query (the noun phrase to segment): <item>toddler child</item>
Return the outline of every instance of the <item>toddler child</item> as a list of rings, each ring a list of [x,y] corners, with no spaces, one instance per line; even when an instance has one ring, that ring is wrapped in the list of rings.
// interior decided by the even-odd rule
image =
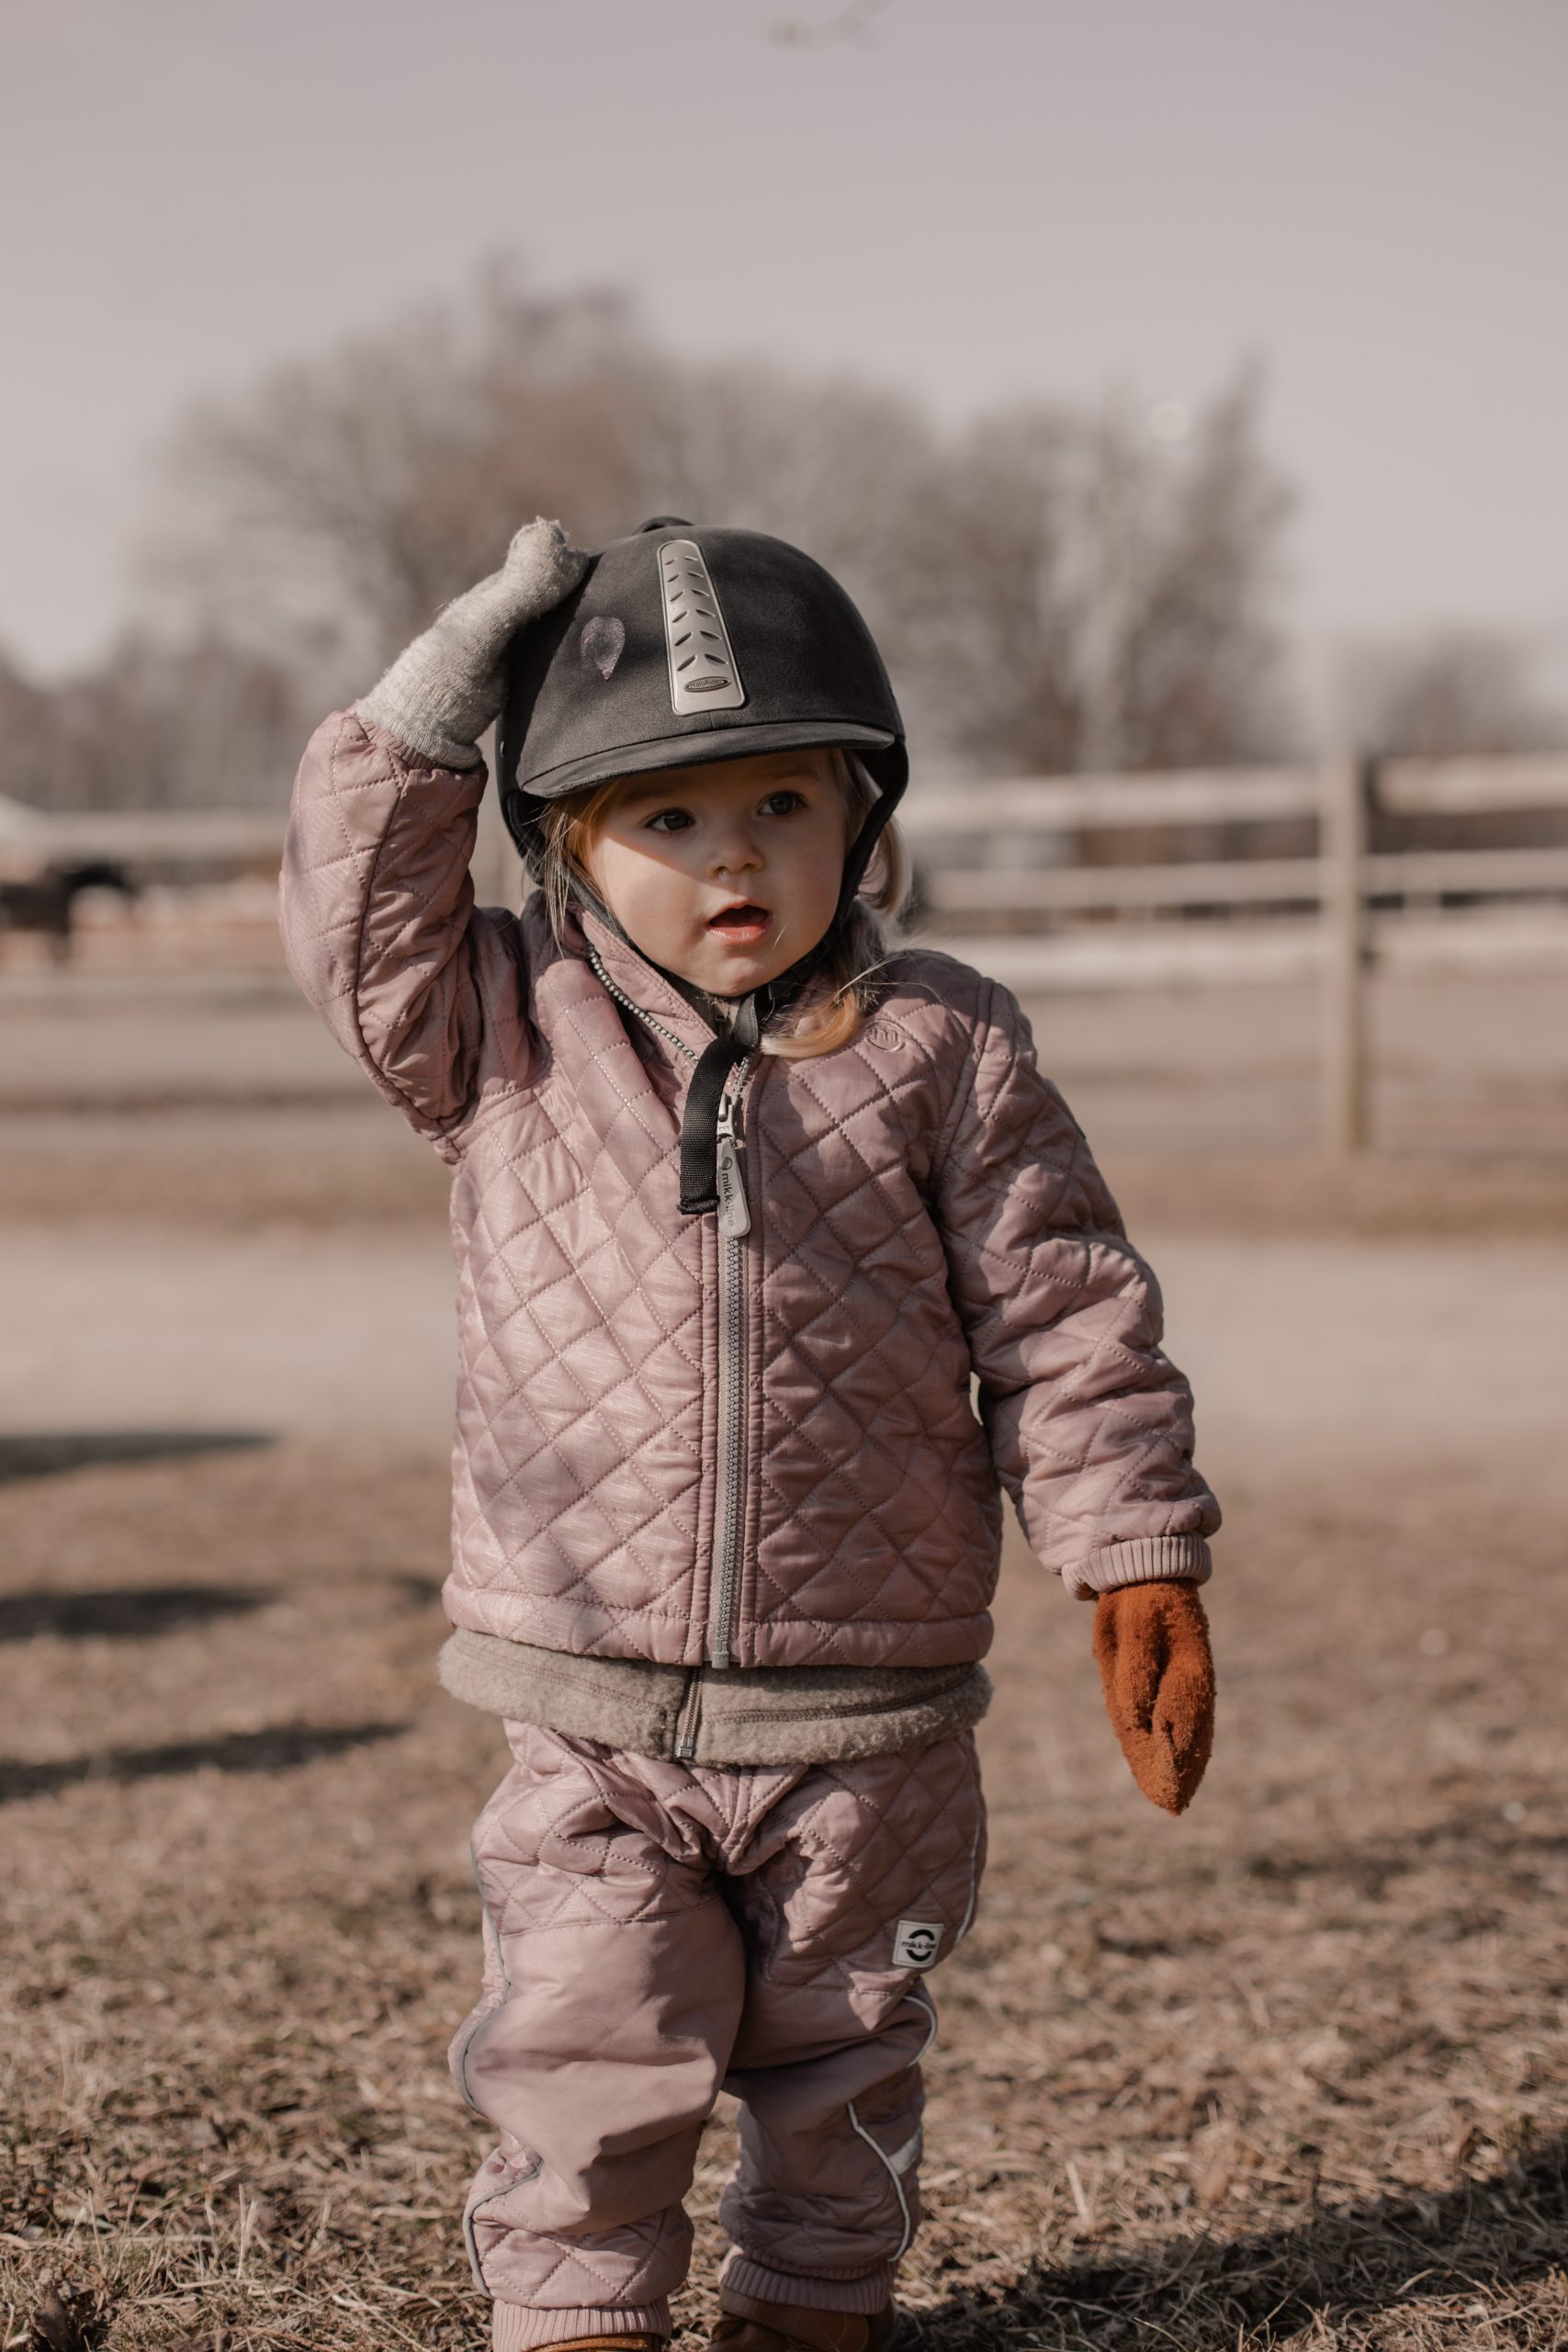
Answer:
[[[1200,1600],[1217,1509],[1193,1467],[1190,1391],[1160,1350],[1160,1298],[1008,991],[944,955],[883,944],[904,870],[890,819],[908,773],[900,716],[864,623],[826,571],[775,538],[661,519],[590,559],[542,520],[517,533],[502,571],[452,604],[362,703],[318,730],[299,771],[286,860],[282,913],[292,969],[339,1040],[451,1165],[461,1333],[446,1686],[502,1717],[513,1760],[475,1834],[487,1939],[483,1993],[451,2052],[458,2084],[500,2134],[469,2197],[466,2237],[500,2351],[664,2346],[692,2240],[682,2202],[718,2089],[741,2102],[716,2343],[738,2352],[884,2352],[895,2338],[894,2273],[917,2225],[921,2058],[936,2028],[926,1977],[973,1920],[985,1841],[976,1750],[1005,1488],[1041,1560],[1096,1607],[1096,1645],[1113,1719],[1141,1786],[1172,1812],[1190,1801],[1208,1755],[1213,1684]],[[498,784],[506,818],[539,885],[520,913],[475,908],[468,872],[484,777],[477,741],[499,715]]]

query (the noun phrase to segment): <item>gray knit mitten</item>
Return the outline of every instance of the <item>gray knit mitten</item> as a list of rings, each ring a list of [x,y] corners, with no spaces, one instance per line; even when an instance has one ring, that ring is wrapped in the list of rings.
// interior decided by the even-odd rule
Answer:
[[[465,769],[479,763],[478,739],[500,713],[504,689],[502,656],[514,632],[553,608],[577,587],[592,558],[570,546],[559,523],[538,518],[516,531],[501,569],[447,604],[432,626],[400,654],[372,691],[355,706],[358,714],[412,751],[440,765]]]

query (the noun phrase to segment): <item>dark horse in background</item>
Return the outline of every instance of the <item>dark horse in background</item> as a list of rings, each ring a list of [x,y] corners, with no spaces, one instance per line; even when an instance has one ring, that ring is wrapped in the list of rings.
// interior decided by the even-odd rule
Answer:
[[[138,896],[136,884],[124,867],[111,861],[96,861],[66,866],[49,866],[28,881],[0,881],[0,944],[10,932],[33,932],[48,936],[55,961],[64,963],[70,956],[75,901],[84,890],[112,888],[129,900]]]

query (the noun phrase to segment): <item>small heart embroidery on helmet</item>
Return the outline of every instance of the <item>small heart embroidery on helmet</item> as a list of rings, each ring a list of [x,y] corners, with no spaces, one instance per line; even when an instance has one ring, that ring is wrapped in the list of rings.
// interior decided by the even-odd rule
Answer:
[[[610,680],[626,646],[626,628],[619,617],[600,616],[590,619],[581,631],[579,642],[581,659],[585,668],[596,669],[604,682]]]

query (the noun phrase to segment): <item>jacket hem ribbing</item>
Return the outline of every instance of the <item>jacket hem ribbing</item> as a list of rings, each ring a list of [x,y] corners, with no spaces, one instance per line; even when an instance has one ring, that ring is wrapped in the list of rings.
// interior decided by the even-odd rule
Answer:
[[[625,1659],[584,1658],[460,1628],[445,1644],[438,1658],[438,1676],[450,1696],[511,1721],[664,1761],[675,1760],[683,1721],[694,1744],[678,1760],[703,1765],[734,1767],[829,1763],[919,1750],[973,1728],[988,1710],[993,1685],[979,1664],[935,1668],[756,1668],[695,1671]]]

